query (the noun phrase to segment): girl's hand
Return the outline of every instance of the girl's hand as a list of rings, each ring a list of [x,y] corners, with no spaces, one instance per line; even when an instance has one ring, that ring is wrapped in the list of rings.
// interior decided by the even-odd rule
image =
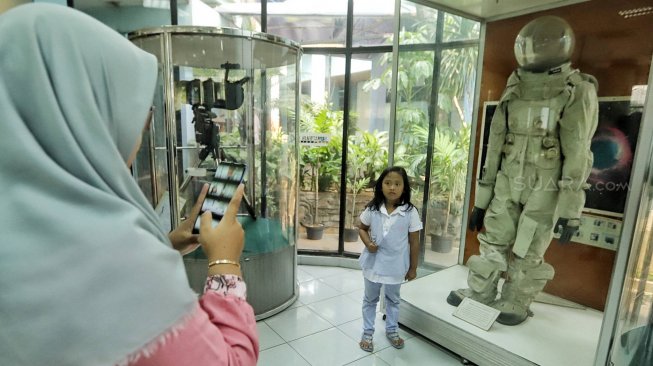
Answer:
[[[195,204],[192,209],[189,217],[185,220],[181,222],[179,226],[168,234],[170,240],[174,249],[178,250],[182,256],[190,253],[197,249],[200,246],[199,241],[199,235],[191,233],[209,188],[208,184],[204,184]]]
[[[378,245],[376,243],[372,242],[366,246],[368,250],[370,253],[374,253],[378,251]]]
[[[240,205],[244,190],[244,185],[240,184],[229,204],[223,217],[219,223],[214,229],[212,226],[212,217],[211,212],[205,212],[201,217],[199,241],[210,263],[217,260],[227,260],[239,262],[244,245],[244,231],[236,218]],[[232,271],[217,271],[221,273],[234,272]],[[217,268],[221,265],[212,268]]]
[[[410,281],[416,278],[417,277],[416,268],[409,268],[409,269],[405,277],[405,280]]]

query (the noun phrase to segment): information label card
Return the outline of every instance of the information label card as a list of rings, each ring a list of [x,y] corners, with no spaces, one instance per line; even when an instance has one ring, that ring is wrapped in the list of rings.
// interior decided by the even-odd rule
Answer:
[[[470,298],[464,298],[462,302],[458,306],[453,315],[465,321],[486,331],[488,331],[500,313],[500,311]]]

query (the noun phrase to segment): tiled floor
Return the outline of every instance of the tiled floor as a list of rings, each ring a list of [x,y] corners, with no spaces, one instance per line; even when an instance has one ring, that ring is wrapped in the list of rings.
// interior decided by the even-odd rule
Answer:
[[[420,336],[404,329],[400,330],[400,334],[405,340],[405,346],[402,350],[393,349],[385,338],[384,323],[381,313],[377,313],[374,342],[375,349],[373,354],[362,351],[358,345],[362,329],[361,306],[363,291],[363,279],[360,270],[333,267],[300,265],[298,269],[298,279],[300,283],[300,295],[298,300],[289,308],[278,314],[257,323],[260,340],[260,356],[258,366],[336,366],[341,365],[408,366],[435,365],[452,366],[461,364],[460,359],[424,339]]]

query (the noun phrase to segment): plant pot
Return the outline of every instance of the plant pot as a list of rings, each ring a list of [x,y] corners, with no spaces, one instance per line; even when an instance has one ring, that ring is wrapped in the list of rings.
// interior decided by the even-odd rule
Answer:
[[[306,229],[307,233],[307,238],[311,240],[318,240],[322,239],[323,234],[324,230],[324,225],[322,224],[318,224],[314,225],[304,225]]]
[[[430,234],[431,242],[431,250],[436,252],[443,253],[449,253],[452,249],[454,237],[450,235],[440,235]]]
[[[357,242],[359,238],[359,229],[357,228],[345,228],[344,230],[344,234],[343,234],[345,243],[346,242]]]

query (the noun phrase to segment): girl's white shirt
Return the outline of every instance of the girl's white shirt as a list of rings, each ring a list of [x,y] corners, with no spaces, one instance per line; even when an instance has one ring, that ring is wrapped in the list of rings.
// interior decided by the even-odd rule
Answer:
[[[381,214],[381,220],[383,224],[383,238],[388,234],[390,229],[400,216],[410,215],[409,232],[415,232],[421,230],[423,227],[417,209],[413,206],[410,210],[406,210],[407,205],[403,205],[395,208],[395,210],[389,215],[385,205],[384,204],[380,206],[379,211],[371,211],[368,207],[360,214],[360,220],[362,224],[369,226],[371,222],[371,215],[376,214]],[[373,282],[385,284],[401,284],[405,280],[404,276],[398,277],[378,275],[373,269],[363,270],[363,276],[370,281]],[[375,242],[379,242],[382,240],[375,240]]]

